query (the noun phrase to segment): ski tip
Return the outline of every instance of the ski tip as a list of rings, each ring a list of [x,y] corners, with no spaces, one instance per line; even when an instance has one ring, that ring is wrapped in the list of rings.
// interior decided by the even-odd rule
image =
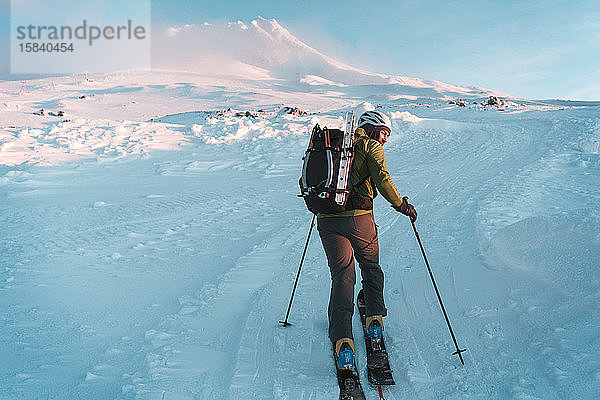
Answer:
[[[288,322],[284,321],[279,321],[280,325],[281,323],[283,327],[291,326],[292,324]]]

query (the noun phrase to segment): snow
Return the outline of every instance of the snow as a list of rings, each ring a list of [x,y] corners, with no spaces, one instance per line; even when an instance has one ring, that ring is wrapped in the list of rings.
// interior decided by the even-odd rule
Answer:
[[[396,111],[390,113],[390,118],[395,119],[407,122],[417,122],[421,120],[422,119],[414,115],[407,111]]]
[[[157,124],[144,122],[77,119],[48,125],[47,129],[15,128],[0,136],[0,152],[2,156],[3,164],[11,166],[18,165],[25,163],[43,165],[51,165],[61,162],[87,157],[92,157],[106,155],[121,156],[127,154],[137,154],[153,150],[173,150],[186,139],[180,133],[168,128],[163,124]]]
[[[0,399],[332,399],[338,395],[328,339],[326,309],[331,281],[317,233],[313,232],[290,316],[292,327],[281,327],[311,218],[297,195],[301,161],[312,125],[340,127],[345,111],[381,110],[391,116],[394,130],[385,147],[388,168],[402,195],[408,195],[419,213],[418,229],[460,345],[467,348],[464,368],[458,361],[409,222],[379,198],[375,202],[388,311],[385,333],[397,386],[383,389],[386,399],[596,399],[600,394],[600,230],[600,120],[598,103],[514,99],[492,91],[361,71],[325,57],[298,40],[274,20],[257,19],[251,23],[209,24],[172,29],[163,40],[187,40],[207,30],[233,45],[221,53],[222,69],[210,64],[165,65],[160,70],[40,79],[21,82],[0,82],[0,321],[2,350]],[[377,399],[377,391],[367,386],[363,345],[357,316],[354,323],[359,363],[367,398]],[[482,105],[491,94],[510,100],[500,107]],[[468,101],[466,108],[447,104],[458,95]],[[65,116],[33,114],[42,109]],[[289,113],[294,106],[307,113]]]
[[[300,79],[300,82],[315,86],[320,85],[327,85],[338,86],[342,87],[347,85],[345,85],[340,83],[333,82],[327,79],[314,75],[306,75],[305,77]]]

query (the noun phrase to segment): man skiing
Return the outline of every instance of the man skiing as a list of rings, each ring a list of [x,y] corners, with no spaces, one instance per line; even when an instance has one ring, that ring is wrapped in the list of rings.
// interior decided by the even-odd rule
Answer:
[[[328,309],[329,325],[329,337],[333,344],[337,370],[357,374],[354,356],[354,345],[352,331],[352,319],[354,308],[354,289],[356,278],[354,258],[358,261],[361,272],[364,301],[366,308],[366,320],[367,332],[374,342],[382,337],[383,318],[387,313],[383,296],[384,279],[379,260],[378,236],[372,209],[373,199],[379,191],[386,200],[398,211],[416,221],[417,215],[415,208],[400,196],[387,170],[383,147],[391,132],[391,121],[386,115],[378,111],[367,111],[359,118],[355,135],[354,159],[350,179],[353,188],[345,211],[335,214],[317,214],[317,225],[322,244],[324,248],[331,274],[332,284]]]

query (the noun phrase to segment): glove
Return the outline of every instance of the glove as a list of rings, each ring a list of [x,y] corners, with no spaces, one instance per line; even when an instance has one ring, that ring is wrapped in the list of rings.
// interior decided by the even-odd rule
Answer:
[[[408,202],[408,198],[406,195],[404,198],[403,196],[403,201],[400,206],[393,206],[397,211],[407,216],[411,219],[411,222],[415,222],[417,218],[417,213],[413,205],[409,203]]]

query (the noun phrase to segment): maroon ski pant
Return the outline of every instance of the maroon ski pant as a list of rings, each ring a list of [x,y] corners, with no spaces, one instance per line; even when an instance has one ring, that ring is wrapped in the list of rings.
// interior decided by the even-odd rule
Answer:
[[[322,244],[326,254],[331,275],[332,283],[328,309],[329,325],[329,338],[333,343],[344,337],[353,338],[352,331],[352,318],[354,310],[354,289],[356,278],[354,258],[358,261],[361,273],[367,316],[376,315],[387,315],[383,297],[384,277],[379,261],[378,235],[372,212],[367,214],[356,216],[332,217],[324,217],[318,218],[317,225]]]

